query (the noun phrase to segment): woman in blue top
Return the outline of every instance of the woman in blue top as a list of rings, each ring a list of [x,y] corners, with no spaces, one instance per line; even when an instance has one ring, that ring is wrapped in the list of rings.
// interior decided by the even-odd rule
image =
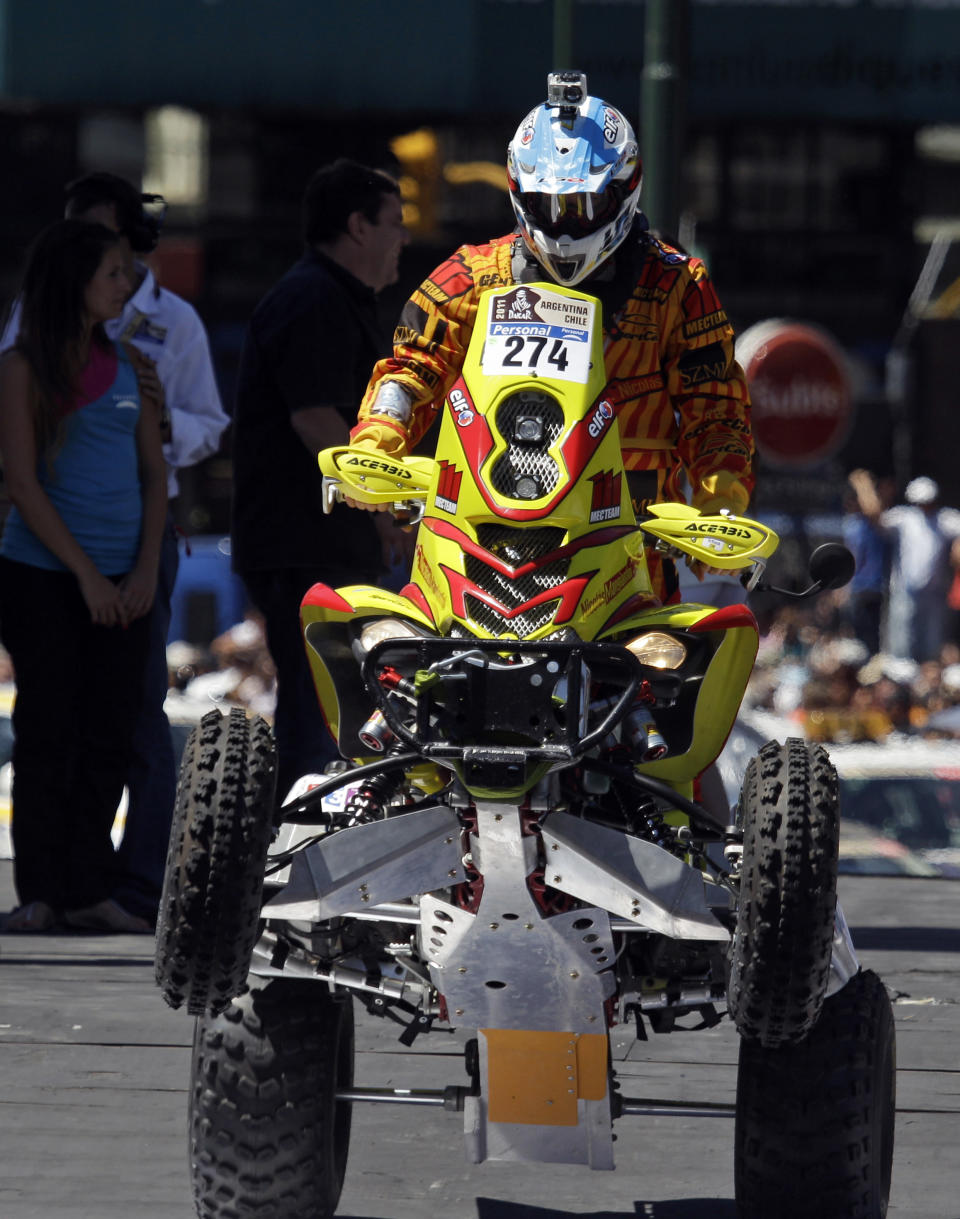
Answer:
[[[44,931],[62,919],[71,926],[120,931],[151,931],[149,924],[130,915],[113,900],[112,821],[123,790],[146,650],[146,618],[153,601],[167,499],[158,404],[142,394],[126,351],[106,339],[102,323],[120,314],[130,289],[116,235],[101,225],[65,219],[41,232],[29,255],[21,292],[22,318],[18,344],[0,358],[0,457],[12,506],[0,542],[0,634],[15,669],[13,814],[14,874],[20,906],[5,919],[4,931]]]

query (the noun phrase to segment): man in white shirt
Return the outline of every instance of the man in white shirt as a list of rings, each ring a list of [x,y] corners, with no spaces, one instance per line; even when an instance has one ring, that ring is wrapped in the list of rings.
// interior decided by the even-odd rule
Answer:
[[[164,451],[168,472],[168,497],[172,501],[178,492],[177,472],[216,452],[228,420],[220,402],[205,327],[192,305],[159,285],[151,269],[136,257],[150,252],[157,244],[166,206],[160,196],[142,194],[124,179],[102,171],[79,178],[66,186],[65,216],[100,223],[119,233],[129,279],[135,286],[120,317],[106,324],[107,335],[143,353],[137,367],[143,389],[151,386],[163,405]],[[128,778],[129,800],[125,830],[118,856],[118,884],[114,897],[124,909],[152,921],[156,919],[176,789],[176,767],[169,726],[162,707],[168,688],[166,641],[179,556],[172,514],[164,536],[156,599],[151,616],[151,638],[141,711],[134,740],[134,761]],[[14,344],[19,330],[19,309],[15,306],[0,341],[0,352]]]
[[[884,650],[895,656],[916,661],[939,660],[946,635],[947,595],[952,575],[951,554],[952,542],[960,536],[960,511],[940,505],[939,487],[931,477],[917,476],[906,485],[903,503],[884,510],[870,475],[864,471],[853,471],[849,477],[862,512],[890,540],[892,553],[886,616]]]

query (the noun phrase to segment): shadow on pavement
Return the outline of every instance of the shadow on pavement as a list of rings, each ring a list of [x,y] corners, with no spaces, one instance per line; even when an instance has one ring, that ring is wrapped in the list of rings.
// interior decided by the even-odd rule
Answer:
[[[624,1219],[737,1219],[736,1204],[731,1200],[709,1198],[652,1202],[636,1201],[632,1211],[608,1210],[586,1213],[544,1208],[494,1199],[477,1198],[477,1219],[574,1219]]]
[[[850,928],[855,948],[861,950],[916,952],[937,952],[960,953],[960,928],[917,926],[887,927],[878,926],[855,926]]]
[[[116,967],[127,968],[132,967],[143,968],[153,965],[153,956],[117,957],[52,956],[48,955],[28,956],[7,956],[2,957],[3,968],[15,966],[35,966],[82,968],[93,967],[107,969]]]

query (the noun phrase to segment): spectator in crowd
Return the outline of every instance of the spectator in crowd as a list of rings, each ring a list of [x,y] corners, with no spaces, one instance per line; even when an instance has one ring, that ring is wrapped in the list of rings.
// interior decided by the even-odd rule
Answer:
[[[939,658],[946,639],[947,597],[952,575],[950,552],[952,541],[960,535],[960,511],[939,506],[939,488],[933,479],[922,475],[909,482],[904,493],[904,503],[885,510],[873,478],[867,471],[856,470],[849,475],[861,512],[891,540],[891,562],[884,650],[894,656],[919,661]]]
[[[154,925],[118,903],[111,829],[127,775],[148,647],[148,616],[154,601],[167,498],[158,399],[141,393],[129,349],[108,339],[103,324],[120,316],[131,288],[124,249],[116,233],[99,224],[66,219],[44,229],[30,251],[23,282],[16,345],[0,357],[0,453],[12,506],[0,543],[0,632],[15,669],[13,818],[14,876],[20,905],[4,922],[9,931],[46,931],[62,916],[70,926],[108,931],[151,932]]]
[[[189,467],[216,452],[228,420],[221,405],[205,329],[193,306],[158,283],[152,270],[141,259],[157,246],[165,211],[162,197],[142,193],[126,180],[111,173],[95,172],[76,179],[66,187],[65,215],[71,218],[102,224],[117,233],[131,292],[119,317],[107,322],[108,337],[128,344],[141,382],[160,401],[169,501],[173,502],[179,491],[177,471]],[[163,710],[167,687],[165,650],[171,615],[171,601],[180,559],[172,507],[164,530],[156,596],[149,623],[150,641],[142,704],[137,719],[130,772],[127,777],[128,809],[118,860],[118,898],[131,910],[155,922],[162,884],[176,788],[176,768],[169,724]],[[0,352],[15,342],[20,312],[15,309],[0,343]]]
[[[960,645],[960,538],[955,538],[951,545],[950,560],[952,569],[950,586],[948,590],[947,599],[948,610],[946,631],[947,641],[956,645]]]
[[[854,483],[863,478],[864,472],[858,470],[851,473],[845,501],[846,510],[843,522],[843,540],[853,555],[856,563],[854,574],[845,594],[845,616],[855,635],[865,646],[870,656],[881,650],[881,625],[889,581],[890,542],[876,520],[869,518],[861,509]],[[888,508],[893,500],[894,484],[891,478],[883,478],[876,483],[876,494],[882,510]]]
[[[398,278],[398,258],[408,239],[397,184],[385,174],[343,158],[317,171],[307,186],[303,202],[305,253],[258,304],[247,331],[240,366],[233,427],[234,493],[232,511],[232,557],[255,607],[262,613],[277,680],[275,727],[279,759],[278,791],[281,800],[301,774],[321,771],[337,752],[320,711],[300,631],[299,606],[305,593],[316,581],[333,585],[376,580],[410,544],[388,517],[376,522],[341,506],[324,516],[317,454],[322,448],[345,443],[373,363],[389,348],[377,318],[375,294]]]

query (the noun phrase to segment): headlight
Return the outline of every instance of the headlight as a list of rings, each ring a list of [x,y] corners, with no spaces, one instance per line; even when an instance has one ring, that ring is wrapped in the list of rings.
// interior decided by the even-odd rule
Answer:
[[[361,646],[364,652],[368,652],[376,645],[386,640],[417,639],[423,636],[402,618],[385,618],[370,621],[362,628],[359,638]]]
[[[649,632],[630,641],[625,646],[642,664],[659,669],[678,669],[687,657],[687,648],[679,639],[663,632]]]

